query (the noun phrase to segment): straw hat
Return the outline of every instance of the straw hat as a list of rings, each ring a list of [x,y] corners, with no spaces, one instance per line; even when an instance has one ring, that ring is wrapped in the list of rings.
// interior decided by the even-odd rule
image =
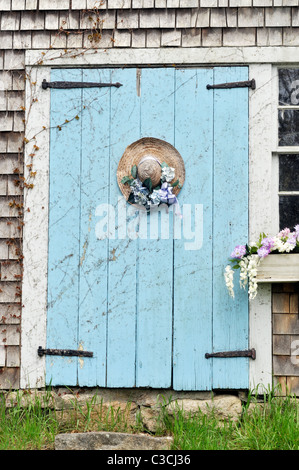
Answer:
[[[117,179],[120,190],[127,200],[130,194],[131,190],[129,185],[120,183],[123,177],[131,175],[131,169],[136,164],[138,177],[142,182],[149,177],[152,180],[153,188],[160,183],[162,169],[160,165],[164,162],[170,167],[174,168],[175,172],[175,176],[171,183],[179,180],[180,187],[176,186],[173,189],[173,193],[177,196],[185,180],[185,169],[184,162],[179,152],[170,144],[165,141],[155,138],[149,137],[145,137],[129,145],[125,150],[119,162],[117,173]]]

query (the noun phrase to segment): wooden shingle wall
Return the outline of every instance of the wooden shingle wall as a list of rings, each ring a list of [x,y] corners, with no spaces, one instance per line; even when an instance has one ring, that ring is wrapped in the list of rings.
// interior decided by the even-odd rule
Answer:
[[[0,214],[0,247],[1,269],[0,292],[0,389],[18,388],[20,361],[19,353],[22,301],[21,292],[22,260],[22,189],[26,182],[23,177],[23,157],[25,117],[24,93],[26,77],[24,68],[25,50],[53,48],[59,50],[79,48],[148,48],[175,47],[180,48],[197,47],[202,48],[228,46],[299,46],[299,0],[101,0],[0,0]],[[284,358],[290,354],[276,353],[284,350],[282,343],[291,334],[278,333],[275,329],[274,340],[274,369],[279,377],[286,377],[286,373],[282,376]],[[276,299],[289,297],[289,305],[294,309],[296,293],[275,291],[275,305],[283,300]],[[295,312],[282,310],[274,313],[275,324]],[[298,377],[289,375],[287,383],[293,382],[299,392]]]

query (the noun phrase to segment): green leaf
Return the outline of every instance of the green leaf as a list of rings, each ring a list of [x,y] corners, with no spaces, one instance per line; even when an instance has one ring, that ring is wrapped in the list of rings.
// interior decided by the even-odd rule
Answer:
[[[143,184],[151,193],[152,189],[152,182],[151,178],[148,178],[143,181]]]
[[[128,183],[130,184],[133,180],[130,176],[126,176],[121,179],[121,183],[124,184]]]
[[[135,202],[134,194],[131,192],[128,198],[128,202],[134,204]]]
[[[137,167],[138,166],[134,165],[131,170],[131,174],[134,179],[138,178],[137,177]]]
[[[172,184],[171,186],[173,187],[177,187],[175,186],[179,185],[179,180],[177,180],[173,183]]]
[[[162,162],[161,165],[162,168],[167,167],[168,167],[168,164],[166,162]]]

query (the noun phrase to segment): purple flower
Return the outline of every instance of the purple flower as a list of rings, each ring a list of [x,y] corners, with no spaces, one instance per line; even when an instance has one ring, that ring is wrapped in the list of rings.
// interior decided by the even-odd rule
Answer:
[[[246,246],[244,245],[237,245],[234,250],[231,254],[232,259],[233,258],[240,259],[246,254]]]
[[[271,251],[271,250],[274,246],[275,242],[274,239],[275,238],[267,237],[263,239],[261,243],[263,244],[261,245],[267,249],[267,250]]]
[[[296,237],[299,237],[299,224],[294,227],[296,235]]]
[[[263,246],[258,249],[257,253],[260,258],[264,258],[269,255],[270,251],[271,250],[266,247],[267,246]]]

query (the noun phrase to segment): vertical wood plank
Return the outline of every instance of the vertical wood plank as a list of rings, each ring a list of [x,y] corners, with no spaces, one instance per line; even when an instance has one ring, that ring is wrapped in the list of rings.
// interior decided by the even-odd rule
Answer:
[[[172,349],[172,313],[173,279],[172,265],[173,261],[173,244],[171,216],[170,220],[170,234],[169,239],[151,239],[150,234],[151,219],[148,215],[148,238],[139,240],[138,278],[137,307],[137,357],[136,382],[137,386],[164,387],[171,387]],[[143,69],[141,75],[141,137],[157,137],[174,145],[174,87],[175,69]]]
[[[79,286],[79,336],[78,347],[93,352],[94,358],[83,358],[78,361],[78,372],[79,386],[106,386],[106,335],[107,313],[107,268],[108,238],[97,239],[96,232],[96,225],[99,219],[97,215],[100,206],[108,203],[109,181],[108,177],[109,171],[110,117],[110,88],[88,88],[83,90],[82,133],[81,188],[80,229],[80,246],[79,267],[80,273]],[[83,69],[83,81],[98,82],[110,82],[110,70],[92,69]]]
[[[213,351],[248,349],[248,308],[247,293],[236,285],[235,294],[235,299],[231,299],[227,292],[223,276],[224,270],[231,252],[237,244],[245,244],[248,239],[248,89],[214,89],[214,176],[213,227]],[[213,388],[248,388],[248,358],[233,358],[225,359],[213,358]],[[234,82],[248,79],[248,67],[228,67],[226,68],[216,68],[214,72],[214,83]]]
[[[115,218],[115,238],[109,239],[108,244],[108,326],[107,349],[107,387],[135,387],[135,359],[136,337],[136,284],[138,280],[136,273],[137,240],[131,239],[124,231],[131,217],[135,219],[135,209],[130,217],[130,206],[124,199],[118,187],[116,175],[119,161],[126,147],[140,138],[140,99],[137,95],[136,86],[136,69],[113,69],[111,75],[112,82],[119,82],[124,85],[120,88],[111,90],[111,118],[110,122],[111,130],[110,157],[109,177],[107,176],[109,183],[109,205],[114,208]]]
[[[81,113],[81,89],[74,90],[51,90],[51,134],[50,157],[50,184],[49,233],[48,284],[47,348],[78,349],[78,299],[79,277],[78,273],[79,259],[79,245],[80,197],[80,169],[81,147],[81,121],[74,118]],[[77,358],[48,356],[46,360],[47,382],[56,385],[64,384],[71,385],[77,385]],[[82,81],[82,70],[52,70],[51,80],[67,80]],[[66,120],[71,121],[65,124]]]
[[[207,361],[204,356],[212,348],[212,201],[213,159],[213,95],[206,89],[206,85],[213,80],[213,69],[186,69],[176,71],[176,96],[175,143],[185,162],[186,176],[185,184],[179,195],[180,206],[184,204],[186,208],[183,212],[183,222],[185,229],[181,234],[181,240],[175,240],[174,263],[174,346],[173,385],[174,389],[197,390],[206,390],[211,388],[211,362]],[[195,231],[195,205],[202,205],[203,215],[203,221],[197,216],[197,226]],[[186,239],[188,226],[194,233],[191,240]],[[202,230],[203,238],[201,243]]]

